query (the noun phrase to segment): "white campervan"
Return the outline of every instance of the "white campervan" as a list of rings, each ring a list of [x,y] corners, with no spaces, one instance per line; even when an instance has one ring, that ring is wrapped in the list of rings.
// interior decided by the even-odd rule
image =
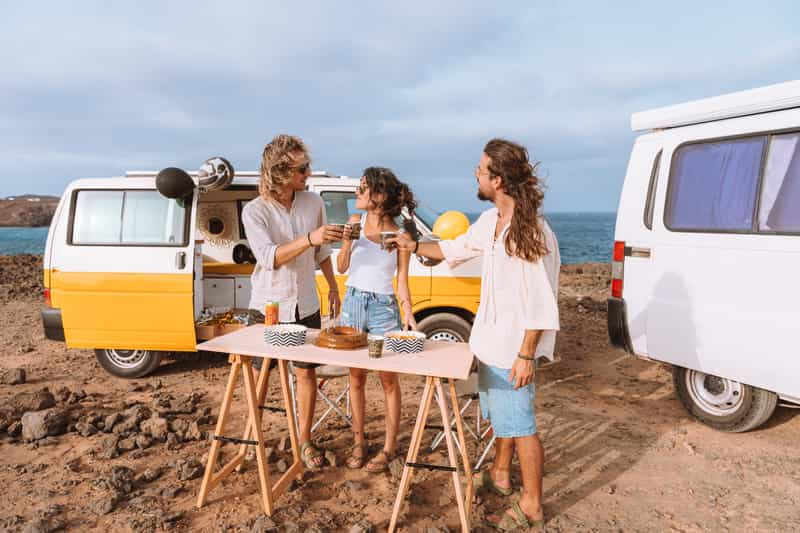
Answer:
[[[757,427],[768,419],[780,400],[791,406],[800,404],[800,351],[796,327],[800,326],[800,80],[633,114],[632,129],[641,133],[634,143],[618,209],[613,257],[612,296],[608,302],[608,328],[612,343],[634,354],[673,365],[674,386],[681,401],[696,418],[718,429],[741,432]]]

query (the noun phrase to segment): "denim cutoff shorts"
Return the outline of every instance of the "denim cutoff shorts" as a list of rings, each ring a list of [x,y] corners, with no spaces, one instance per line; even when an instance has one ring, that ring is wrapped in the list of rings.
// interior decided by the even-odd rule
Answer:
[[[510,369],[504,369],[479,363],[478,376],[478,384],[480,403],[483,417],[490,420],[495,435],[500,438],[508,438],[529,436],[537,433],[534,404],[535,394],[535,387],[533,383],[515,390],[513,384],[508,381]]]
[[[381,294],[361,290],[348,285],[343,304],[340,322],[345,325],[375,334],[380,335],[390,331],[402,329],[399,307],[394,294]]]

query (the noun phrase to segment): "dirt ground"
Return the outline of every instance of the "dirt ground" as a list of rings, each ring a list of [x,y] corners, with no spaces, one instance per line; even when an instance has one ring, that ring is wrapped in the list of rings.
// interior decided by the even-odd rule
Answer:
[[[50,531],[60,528],[77,531],[383,531],[387,526],[397,484],[397,475],[348,470],[343,464],[351,440],[347,425],[331,416],[315,435],[321,446],[334,452],[339,466],[308,474],[277,502],[279,511],[269,520],[260,511],[254,462],[221,484],[201,510],[195,507],[204,457],[228,370],[225,358],[205,354],[168,358],[154,375],[133,382],[104,374],[90,351],[66,349],[63,344],[44,340],[38,315],[38,283],[26,279],[39,273],[35,258],[15,269],[16,260],[0,260],[0,347],[0,374],[6,382],[16,381],[9,369],[25,369],[26,383],[0,385],[0,531]],[[691,420],[674,395],[669,369],[633,358],[609,346],[604,322],[609,265],[595,264],[564,267],[561,282],[562,327],[557,348],[558,362],[537,372],[537,419],[546,452],[544,494],[548,531],[800,531],[800,415],[782,407],[763,428],[744,434],[724,434]],[[400,520],[404,531],[457,531],[459,526],[449,475],[440,472],[419,471]],[[15,420],[32,403],[37,407],[52,405],[62,422],[50,420],[52,436],[26,443]],[[376,377],[369,377],[367,428],[374,451],[382,445],[382,394]],[[420,378],[404,378],[400,447],[406,450],[421,388]],[[290,453],[280,449],[282,415],[264,411],[273,470],[284,468]],[[484,516],[508,505],[501,498],[481,496],[471,516],[477,531]],[[423,460],[446,463],[444,445]],[[243,426],[237,421],[226,432],[238,436]],[[269,395],[277,403],[277,380],[273,380]],[[338,391],[343,384],[331,381],[328,389]],[[229,444],[222,447],[229,458],[235,449]],[[46,387],[51,392],[27,396]],[[515,469],[514,482],[519,486],[519,471]]]

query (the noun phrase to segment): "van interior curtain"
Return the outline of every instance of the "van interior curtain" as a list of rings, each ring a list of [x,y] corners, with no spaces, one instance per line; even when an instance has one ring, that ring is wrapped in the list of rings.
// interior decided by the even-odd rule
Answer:
[[[689,145],[679,149],[671,176],[671,185],[667,213],[667,225],[673,229],[738,230],[750,230],[752,226],[758,178],[765,140],[765,136],[746,139]]]
[[[770,142],[769,153],[762,188],[759,218],[759,228],[763,230],[783,232],[800,232],[800,133],[774,136]]]

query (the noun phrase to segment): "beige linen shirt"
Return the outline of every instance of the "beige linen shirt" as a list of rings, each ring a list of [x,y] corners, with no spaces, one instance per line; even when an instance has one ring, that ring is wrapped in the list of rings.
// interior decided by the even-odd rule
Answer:
[[[534,356],[553,360],[556,332],[559,328],[559,315],[557,303],[558,278],[560,265],[560,256],[556,239],[546,220],[541,219],[545,240],[549,253],[538,261],[530,262],[506,253],[504,242],[509,226],[504,227],[495,242],[494,235],[498,214],[496,207],[483,212],[467,232],[453,240],[441,241],[440,246],[445,259],[452,267],[470,259],[482,256],[482,278],[479,308],[473,325],[469,343],[473,352],[480,361],[491,366],[507,369],[511,368],[522,345],[526,330],[543,330]]]
[[[313,314],[320,309],[315,276],[316,267],[332,254],[330,246],[324,245],[306,250],[292,261],[278,268],[274,267],[275,255],[277,248],[307,234],[326,223],[326,219],[323,200],[318,194],[307,191],[297,191],[291,207],[287,209],[277,201],[267,201],[258,197],[247,203],[242,211],[242,219],[248,242],[257,261],[251,277],[251,297],[249,307],[263,313],[265,304],[270,301],[279,301],[279,322],[295,322],[296,309],[301,319]]]

